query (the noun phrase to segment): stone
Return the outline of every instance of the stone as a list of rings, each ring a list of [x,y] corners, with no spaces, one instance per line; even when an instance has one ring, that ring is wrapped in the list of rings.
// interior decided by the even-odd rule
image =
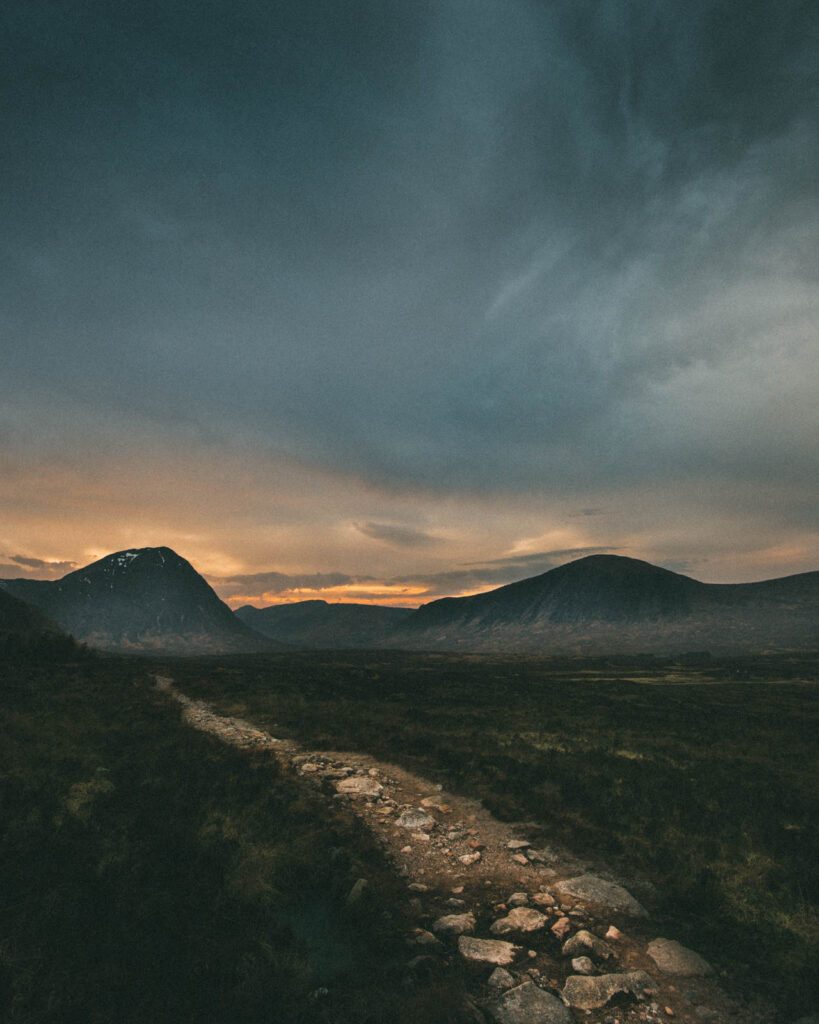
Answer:
[[[336,783],[336,789],[338,794],[358,799],[374,798],[382,794],[383,788],[380,783],[375,780],[368,777],[353,777],[343,779]]]
[[[432,933],[424,929],[418,928],[413,931],[413,936],[412,940],[416,945],[423,946],[438,947],[442,944]]]
[[[607,930],[605,934],[605,938],[614,941],[620,940],[622,937],[622,933],[615,925],[610,925]]]
[[[654,990],[654,983],[650,976],[642,970],[618,974],[607,974],[596,977],[589,977],[578,975],[571,975],[567,978],[562,992],[564,1000],[567,1004],[578,1009],[591,1010],[603,1007],[615,996],[628,993],[638,998]]]
[[[549,928],[554,936],[559,939],[563,939],[569,931],[571,927],[571,923],[569,918],[565,916],[562,916]]]
[[[512,860],[519,864],[529,866],[529,861],[524,855],[519,853],[515,853],[512,857]]]
[[[528,841],[516,839],[512,839],[507,844],[507,849],[514,851],[517,851],[526,849],[531,845]]]
[[[513,933],[529,934],[543,929],[547,922],[547,918],[538,911],[530,908],[516,907],[505,916],[494,922],[490,928],[490,932],[494,935],[503,935]]]
[[[312,774],[321,771],[321,765],[314,762],[306,762],[301,765],[301,772],[307,774]]]
[[[607,959],[614,956],[613,950],[602,940],[592,933],[586,930],[580,930],[563,944],[562,951],[563,955],[571,957],[586,955],[590,953],[599,959]]]
[[[482,856],[479,850],[475,852],[458,857],[459,862],[465,866],[469,866],[480,861]]]
[[[443,802],[439,796],[432,796],[421,799],[420,806],[425,809],[433,809],[445,814],[451,813],[451,807]]]
[[[555,899],[551,894],[544,892],[533,893],[532,900],[536,905],[543,907],[552,907],[555,903]]]
[[[526,906],[529,902],[529,898],[527,892],[516,892],[509,896],[506,902],[509,906],[516,907]]]
[[[487,980],[487,985],[496,992],[503,992],[515,986],[516,981],[513,975],[503,967],[496,967]]]
[[[411,834],[410,838],[414,840],[414,841],[427,843],[430,842],[430,837],[427,833],[423,832],[415,832]]]
[[[571,959],[571,965],[572,969],[576,974],[585,975],[594,975],[596,972],[596,967],[592,960],[587,956],[582,956]]]
[[[349,906],[356,904],[363,896],[369,886],[367,879],[363,878],[359,878],[352,887],[346,899],[346,904]]]
[[[648,944],[647,953],[663,973],[678,977],[701,977],[712,973],[712,968],[700,955],[675,941],[662,938],[657,938]]]
[[[435,824],[435,819],[424,811],[419,809],[403,811],[396,820],[395,824],[399,827],[413,831],[425,830],[433,828]]]
[[[647,913],[640,903],[622,886],[591,874],[586,874],[557,883],[555,887],[559,893],[602,906],[612,910],[636,917],[646,917]]]
[[[470,911],[466,913],[447,915],[442,916],[433,923],[432,929],[435,934],[453,936],[472,934],[476,926],[476,920],[474,916]]]
[[[465,935],[461,935],[458,940],[458,949],[464,960],[472,964],[503,966],[512,964],[521,951],[521,947],[515,945],[510,942],[494,939],[481,939]]]
[[[428,892],[430,887],[423,883],[415,882],[411,882],[407,887],[410,892],[417,893],[419,894]]]
[[[540,989],[532,980],[528,980],[505,992],[493,1003],[486,1008],[496,1024],[572,1024],[572,1017],[569,1011],[557,997]]]

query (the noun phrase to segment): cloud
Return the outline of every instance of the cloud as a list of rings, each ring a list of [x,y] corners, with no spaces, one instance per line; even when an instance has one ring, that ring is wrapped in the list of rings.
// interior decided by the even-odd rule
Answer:
[[[609,547],[590,546],[561,549],[517,555],[509,555],[473,564],[485,566],[493,566],[504,568],[543,566],[550,568],[563,563],[591,555],[613,553],[617,552],[619,548]]]
[[[209,580],[223,596],[233,596],[237,594],[261,594],[266,593],[278,595],[301,590],[318,591],[336,588],[354,583],[364,582],[365,578],[359,578],[341,573],[324,573],[288,574],[272,571],[227,577],[207,576]]]
[[[22,571],[27,577],[37,579],[57,579],[77,568],[77,562],[65,560],[48,560],[20,555],[8,555],[10,563],[0,564],[0,573],[7,576],[13,575],[18,577]]]
[[[799,0],[777,3],[706,0],[660,5],[643,0],[556,0],[318,3],[213,3],[202,19],[191,4],[166,0],[160,18],[142,17],[134,4],[64,7],[28,0],[8,25],[3,133],[16,142],[3,157],[3,374],[0,383],[1,517],[29,525],[14,536],[29,551],[33,532],[51,532],[41,550],[50,550],[68,517],[85,523],[71,553],[96,545],[101,515],[121,516],[114,490],[159,461],[157,437],[200,468],[185,484],[208,508],[231,452],[241,451],[248,475],[262,481],[274,460],[356,486],[361,497],[314,532],[320,560],[292,528],[281,565],[314,569],[340,564],[385,578],[415,566],[396,564],[402,551],[432,573],[502,548],[533,507],[590,526],[577,545],[685,546],[694,559],[720,534],[724,560],[767,548],[792,551],[791,519],[799,516],[803,562],[815,548],[819,505],[804,483],[819,477],[816,321],[819,317],[815,9]],[[219,536],[219,552],[253,569],[280,555],[279,509],[301,503],[305,533],[338,498],[338,487],[300,491],[284,479],[264,500],[235,504],[232,537],[188,508],[172,486],[133,522],[148,535]],[[5,462],[50,467],[55,479],[84,468],[86,493],[77,487],[70,502],[10,477]],[[478,501],[507,506],[491,522],[503,536],[491,543],[471,516]],[[326,551],[352,545],[350,522],[373,544],[354,553]],[[106,478],[86,464],[106,460]]]
[[[371,522],[367,522],[354,524],[356,529],[365,536],[388,544],[406,548],[426,547],[439,542],[439,538],[431,534],[415,528],[385,523]]]

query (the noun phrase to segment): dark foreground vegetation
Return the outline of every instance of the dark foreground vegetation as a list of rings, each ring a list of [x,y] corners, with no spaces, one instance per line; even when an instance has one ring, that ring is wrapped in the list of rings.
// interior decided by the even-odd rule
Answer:
[[[668,931],[706,954],[728,977],[728,984],[769,994],[785,1013],[806,1012],[819,1004],[819,658],[715,659],[693,657],[674,663],[653,658],[579,662],[517,658],[354,653],[296,655],[217,662],[180,662],[170,667],[183,691],[209,699],[231,714],[245,714],[274,731],[326,749],[361,749],[422,771],[483,800],[501,818],[534,820],[581,856],[600,855],[632,881],[649,883],[647,900]]]
[[[103,660],[70,647],[44,658],[17,644],[0,668],[0,1020],[7,1024],[240,1024],[456,1021],[461,996],[457,976],[407,989],[398,885],[363,831],[275,768],[269,756],[245,756],[180,724],[178,710],[148,686],[144,662]],[[371,881],[366,896],[351,908],[344,905],[352,884],[363,875]]]

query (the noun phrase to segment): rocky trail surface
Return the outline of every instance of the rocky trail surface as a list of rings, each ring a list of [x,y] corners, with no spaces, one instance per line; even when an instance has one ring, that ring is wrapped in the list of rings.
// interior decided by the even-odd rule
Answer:
[[[765,1006],[738,1001],[724,992],[709,965],[698,954],[658,934],[642,904],[614,878],[548,843],[542,828],[535,823],[498,822],[478,801],[453,793],[399,767],[360,753],[305,750],[292,740],[277,739],[245,720],[216,714],[206,703],[186,697],[168,677],[156,676],[157,687],[181,705],[186,723],[239,749],[268,751],[284,766],[365,821],[406,883],[407,909],[416,926],[408,936],[408,974],[422,975],[440,961],[460,961],[468,973],[473,1000],[469,1010],[473,1020],[503,1024],[571,1024],[575,1020],[615,1024],[655,1022],[767,1024],[776,1018]],[[368,885],[363,878],[355,884],[347,900],[359,899]]]

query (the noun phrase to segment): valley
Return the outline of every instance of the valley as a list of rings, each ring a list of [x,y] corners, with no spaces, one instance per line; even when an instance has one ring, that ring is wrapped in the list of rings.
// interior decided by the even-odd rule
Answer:
[[[787,1019],[816,1004],[819,957],[819,834],[815,825],[819,817],[819,665],[815,658],[586,660],[348,652],[165,664],[183,693],[211,703],[219,714],[243,718],[276,737],[350,766],[353,754],[397,766],[452,794],[476,801],[513,832],[523,822],[531,831],[524,836],[536,848],[571,851],[595,870],[614,870],[668,934],[704,954],[741,998],[764,997]],[[426,842],[409,840],[414,852],[398,857],[398,864],[408,866]]]
[[[0,1012],[19,1024],[84,1021],[312,1024],[531,1024],[701,1024],[789,1024],[819,1004],[819,659],[803,639],[771,650],[723,650],[700,631],[706,649],[579,656],[556,647],[551,654],[395,650],[417,626],[424,637],[436,604],[414,611],[307,602],[235,615],[190,564],[166,547],[115,553],[56,582],[6,580],[0,588],[1,873],[15,896],[0,921]],[[491,639],[498,610],[535,644],[540,626],[530,614],[534,592],[553,628],[641,635],[672,620],[684,631],[722,592],[644,563],[584,559],[527,581],[480,596],[472,627]],[[760,594],[772,609],[790,607],[799,630],[812,619],[814,574],[739,588],[751,634]]]

